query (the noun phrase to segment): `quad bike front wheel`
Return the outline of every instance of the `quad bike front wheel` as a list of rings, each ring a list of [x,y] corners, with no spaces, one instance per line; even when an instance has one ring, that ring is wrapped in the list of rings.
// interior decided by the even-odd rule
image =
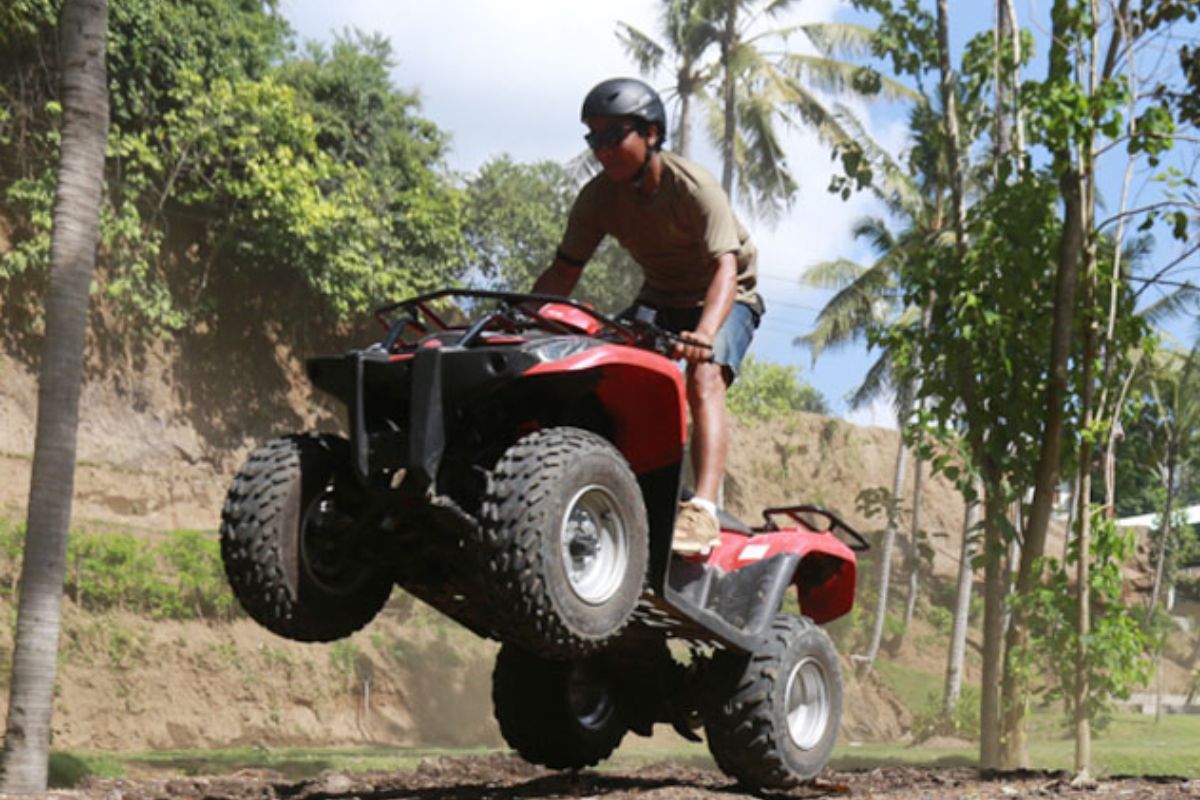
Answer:
[[[751,789],[785,789],[816,776],[829,760],[837,737],[842,714],[843,686],[839,661],[829,636],[808,619],[779,614],[759,649],[749,654],[717,653],[709,666],[702,715],[710,751],[721,770]]]
[[[501,638],[514,640],[538,654],[554,658],[577,658],[596,651],[616,637],[629,621],[643,589],[648,556],[648,522],[639,485],[623,456],[605,439],[582,429],[562,427],[535,431],[508,448],[491,471],[482,508],[479,548],[483,569],[502,615]]]
[[[595,765],[610,755],[619,744],[627,730],[614,698],[612,685],[595,661],[553,661],[536,656],[507,643],[499,651],[493,675],[493,693],[494,713],[505,741],[526,761],[554,769],[580,769]]]
[[[221,552],[228,580],[241,605],[252,618],[277,635],[298,641],[325,642],[349,636],[373,619],[389,597],[393,581],[374,563],[359,554],[353,544],[356,524],[348,506],[340,468],[349,462],[349,446],[345,439],[321,433],[275,438],[253,451],[232,482],[222,511]]]

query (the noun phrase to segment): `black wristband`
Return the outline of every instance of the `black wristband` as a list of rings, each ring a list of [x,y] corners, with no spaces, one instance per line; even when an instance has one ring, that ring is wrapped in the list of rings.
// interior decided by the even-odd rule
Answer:
[[[580,260],[566,255],[561,249],[557,249],[555,254],[556,260],[561,261],[570,266],[581,270],[586,264],[586,260]]]

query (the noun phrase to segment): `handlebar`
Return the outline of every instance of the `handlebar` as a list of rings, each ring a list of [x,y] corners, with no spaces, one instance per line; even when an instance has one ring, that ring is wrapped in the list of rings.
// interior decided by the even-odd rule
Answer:
[[[541,327],[559,333],[579,333],[578,329],[558,319],[553,319],[541,312],[549,304],[572,307],[598,323],[600,329],[595,335],[616,340],[622,344],[650,349],[672,359],[678,344],[684,344],[710,351],[706,361],[712,361],[712,346],[693,340],[658,326],[653,318],[653,310],[645,306],[635,306],[634,315],[627,317],[611,317],[582,302],[554,295],[466,289],[443,289],[376,308],[373,314],[387,332],[381,344],[385,349],[391,350],[406,332],[413,331],[420,335],[464,327],[450,324],[431,306],[438,301],[453,298],[498,301],[501,308],[486,314],[465,327],[466,332],[460,342],[468,346],[486,329],[494,325],[511,330],[522,328],[520,317],[525,317]]]

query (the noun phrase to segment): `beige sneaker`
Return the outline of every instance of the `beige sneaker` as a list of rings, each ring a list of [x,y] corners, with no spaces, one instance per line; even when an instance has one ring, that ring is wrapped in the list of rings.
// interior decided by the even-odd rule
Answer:
[[[717,519],[702,507],[689,503],[681,503],[676,519],[672,544],[673,551],[682,555],[707,555],[713,547],[720,543],[720,527]]]

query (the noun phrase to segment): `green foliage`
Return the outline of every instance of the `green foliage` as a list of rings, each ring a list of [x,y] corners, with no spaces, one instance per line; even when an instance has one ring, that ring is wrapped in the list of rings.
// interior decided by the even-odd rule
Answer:
[[[194,531],[174,531],[156,543],[129,533],[73,530],[68,542],[65,594],[81,607],[93,612],[118,609],[144,614],[159,619],[232,619],[240,613],[226,580],[216,537],[209,533]],[[24,527],[0,518],[0,584],[10,596],[14,596],[20,572],[25,536]]]
[[[1148,641],[1135,618],[1134,609],[1123,604],[1121,565],[1133,555],[1135,538],[1099,513],[1093,513],[1089,579],[1089,593],[1092,610],[1092,629],[1086,640],[1089,718],[1110,712],[1112,700],[1127,698],[1133,690],[1148,681],[1151,665],[1146,656]],[[1079,642],[1075,621],[1077,614],[1077,598],[1070,585],[1079,559],[1078,536],[1070,544],[1065,565],[1052,558],[1042,558],[1040,565],[1042,580],[1036,589],[1027,596],[1009,598],[1012,603],[1027,610],[1031,636],[1026,652],[1011,653],[1009,657],[1026,673],[1046,667],[1050,683],[1041,690],[1048,700],[1062,700],[1069,710],[1073,710],[1077,671],[1075,660]]]
[[[740,366],[738,377],[730,389],[727,398],[728,409],[735,415],[744,419],[763,420],[798,411],[821,414],[828,414],[828,405],[820,392],[803,381],[798,367],[791,365],[782,365],[758,360],[752,356],[747,356]]]
[[[113,0],[110,13],[109,68],[112,116],[101,230],[100,288],[119,309],[132,312],[131,331],[176,331],[219,314],[221,305],[244,303],[270,284],[278,302],[268,305],[284,322],[287,301],[304,304],[307,318],[346,319],[384,301],[453,281],[467,265],[458,193],[440,167],[447,136],[418,114],[416,97],[390,86],[389,71],[394,65],[387,40],[360,35],[340,37],[329,51],[315,45],[293,56],[291,34],[272,3],[259,0]],[[41,3],[23,2],[4,10],[16,46],[0,56],[0,163],[16,178],[4,188],[3,200],[12,213],[13,248],[0,258],[0,284],[46,269],[59,121],[56,106],[58,64],[52,13]]]
[[[927,616],[929,621],[938,633],[946,637],[950,636],[952,632],[954,615],[950,609],[940,606],[932,606],[927,609]]]
[[[228,587],[220,553],[219,543],[210,533],[188,530],[170,532],[166,541],[157,547],[160,564],[166,567],[168,580],[174,584],[173,591],[166,593],[170,601],[165,614],[177,619],[187,617],[226,619],[233,617],[237,612],[234,598]]]
[[[913,712],[912,730],[914,740],[920,742],[935,736],[952,736],[970,739],[978,739],[980,734],[980,689],[970,685],[964,685],[961,690],[961,694],[952,714],[948,717],[943,714],[942,692],[936,692],[928,695],[923,707]]]
[[[502,288],[515,291],[528,291],[536,279],[552,263],[579,186],[566,168],[555,162],[516,163],[507,156],[501,156],[485,163],[467,186],[465,233],[477,267],[485,278]],[[574,295],[604,311],[618,312],[631,304],[641,284],[641,270],[613,241],[606,241],[584,270]]]

